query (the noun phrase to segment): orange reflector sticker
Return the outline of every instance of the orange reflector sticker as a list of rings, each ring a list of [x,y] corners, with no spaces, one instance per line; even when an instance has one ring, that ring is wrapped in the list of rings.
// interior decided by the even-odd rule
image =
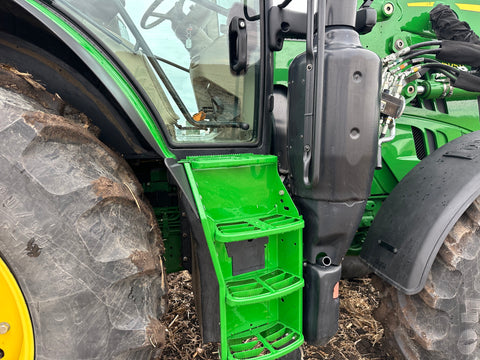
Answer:
[[[206,113],[202,111],[201,111],[197,113],[192,116],[192,118],[196,121],[202,121],[206,119]]]
[[[337,282],[334,287],[333,292],[333,298],[335,299],[339,297],[339,282]]]

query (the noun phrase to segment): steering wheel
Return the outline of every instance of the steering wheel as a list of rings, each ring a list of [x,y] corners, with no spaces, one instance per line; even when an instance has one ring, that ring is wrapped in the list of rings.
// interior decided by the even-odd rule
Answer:
[[[143,29],[150,29],[160,24],[165,20],[172,20],[178,12],[178,11],[182,11],[183,5],[186,0],[181,0],[177,1],[173,7],[165,14],[154,12],[163,1],[164,0],[155,0],[149,7],[145,12],[141,20],[140,24]],[[147,21],[150,17],[157,18],[150,23],[147,25]]]

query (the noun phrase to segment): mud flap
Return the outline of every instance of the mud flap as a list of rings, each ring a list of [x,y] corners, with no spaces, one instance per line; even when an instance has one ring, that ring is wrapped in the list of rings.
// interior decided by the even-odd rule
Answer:
[[[433,262],[448,233],[459,218],[480,193],[480,132],[478,131],[463,136],[445,145],[419,163],[395,188],[382,206],[369,231],[360,257],[372,267],[375,273],[400,290],[409,295],[416,294],[423,289]]]

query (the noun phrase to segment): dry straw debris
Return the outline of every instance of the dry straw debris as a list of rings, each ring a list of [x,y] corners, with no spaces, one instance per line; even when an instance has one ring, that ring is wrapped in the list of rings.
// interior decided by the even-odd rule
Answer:
[[[305,360],[317,360],[321,359],[336,360],[379,360],[388,359],[389,355],[383,344],[383,326],[373,318],[374,311],[379,307],[378,293],[373,287],[371,278],[367,277],[362,279],[342,280],[340,287],[341,306],[338,333],[326,346],[320,347],[305,345]],[[167,342],[165,346],[162,359],[167,360],[215,360],[219,359],[218,344],[202,344],[198,320],[196,315],[192,290],[192,279],[187,271],[168,275],[169,289],[169,310],[163,319],[163,323],[167,328]]]

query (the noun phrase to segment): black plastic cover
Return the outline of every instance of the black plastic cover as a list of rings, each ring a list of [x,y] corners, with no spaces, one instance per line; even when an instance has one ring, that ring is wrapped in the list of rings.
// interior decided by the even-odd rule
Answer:
[[[356,23],[356,14],[357,0],[326,0],[326,26],[343,26],[354,27]]]
[[[290,10],[279,6],[275,6],[270,9],[268,14],[269,20],[268,36],[269,46],[271,51],[280,51],[283,47],[284,38],[297,39],[306,39],[306,27],[307,19],[306,14]],[[369,33],[375,25],[377,20],[377,14],[376,10],[367,6],[361,8],[355,12],[357,2],[354,0],[328,0],[326,4],[326,26],[345,26],[354,27],[357,32],[361,34]]]
[[[297,196],[321,200],[340,201],[362,200],[368,197],[372,180],[374,164],[371,159],[376,155],[378,134],[380,73],[380,61],[377,55],[361,47],[358,34],[352,29],[335,28],[326,30],[324,86],[324,99],[323,114],[315,117],[314,134],[321,134],[321,139],[313,138],[322,144],[321,149],[313,149],[312,162],[319,161],[321,167],[317,186],[307,187],[303,181],[303,151],[305,96],[304,86],[306,70],[306,54],[299,55],[292,63],[289,70],[289,123],[288,132],[290,143],[290,166],[294,179],[294,192]]]
[[[234,276],[266,268],[265,267],[265,247],[268,242],[268,237],[261,237],[261,238],[238,241],[225,244],[228,256],[232,259],[232,275]]]
[[[280,85],[275,85],[273,92],[274,100],[273,113],[272,111],[274,125],[273,132],[274,132],[273,139],[273,154],[278,157],[278,164],[280,174],[285,174],[288,169],[288,154],[287,150],[288,146],[288,136],[287,132],[288,118],[288,90],[286,86]]]
[[[308,262],[315,264],[318,254],[325,253],[331,258],[333,264],[340,264],[350,245],[351,241],[355,235],[366,205],[366,200],[353,202],[336,202],[294,197],[295,203],[303,217],[306,225],[304,232],[304,256]]]
[[[339,299],[335,291],[336,284],[340,281],[341,273],[341,266],[331,266],[327,267],[316,264],[308,264],[304,269],[305,286],[304,291],[304,311],[303,315],[304,321],[304,331],[305,340],[311,345],[320,346],[325,345],[338,330],[339,304]]]
[[[183,165],[178,163],[175,159],[167,158],[165,162],[172,180],[174,181],[178,188],[180,209],[182,213],[181,223],[182,225],[182,232],[187,240],[191,240],[192,276],[192,283],[195,296],[195,304],[199,320],[202,338],[203,342],[211,342],[220,341],[219,290],[219,284],[210,254],[204,232],[185,170]]]
[[[448,5],[440,4],[430,11],[430,19],[432,24],[432,28],[435,32],[439,40],[452,40],[468,42],[480,44],[480,39],[477,34],[475,34],[468,24],[468,23],[460,21],[454,11]]]
[[[357,12],[356,16],[355,29],[359,34],[363,35],[371,32],[377,21],[377,12],[374,8],[366,7],[360,8]]]
[[[367,262],[379,276],[408,295],[416,294],[423,289],[432,264],[445,238],[455,223],[473,201],[480,193],[480,132],[478,131],[463,136],[445,145],[423,160],[397,185],[383,204],[369,231],[360,257]]]
[[[362,215],[365,203],[370,191],[376,157],[378,133],[380,72],[380,61],[377,55],[361,47],[358,34],[351,28],[332,27],[326,30],[324,83],[323,114],[314,118],[311,169],[312,186],[306,185],[303,178],[304,172],[303,160],[305,127],[304,123],[305,101],[306,54],[299,55],[292,63],[289,72],[289,122],[288,126],[290,179],[295,201],[305,219],[306,225],[304,232],[304,254],[309,262],[314,263],[318,253],[325,252],[331,257],[334,264],[339,264],[352,239]]]
[[[271,51],[282,51],[284,39],[287,38],[304,39],[306,32],[306,14],[278,7],[279,6],[274,6],[269,9],[268,15],[269,19],[268,36],[268,43]]]

